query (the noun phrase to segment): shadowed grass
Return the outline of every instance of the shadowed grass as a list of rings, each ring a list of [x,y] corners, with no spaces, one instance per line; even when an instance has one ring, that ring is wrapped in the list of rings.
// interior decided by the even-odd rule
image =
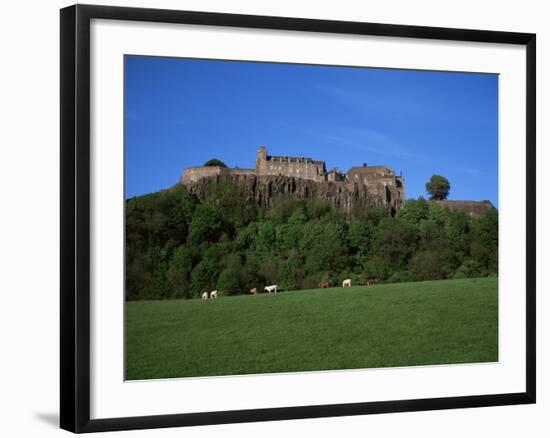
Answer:
[[[498,278],[483,278],[379,285],[366,287],[319,289],[250,296],[221,297],[216,300],[203,301],[199,300],[142,301],[126,303],[125,317],[126,357],[126,378],[130,380],[141,379],[264,373],[460,363],[493,362],[498,360]]]

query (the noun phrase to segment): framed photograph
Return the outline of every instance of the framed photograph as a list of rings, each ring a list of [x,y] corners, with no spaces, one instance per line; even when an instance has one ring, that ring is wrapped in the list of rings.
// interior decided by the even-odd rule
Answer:
[[[535,403],[535,94],[535,34],[183,11],[77,5],[61,9],[61,427],[75,433]]]

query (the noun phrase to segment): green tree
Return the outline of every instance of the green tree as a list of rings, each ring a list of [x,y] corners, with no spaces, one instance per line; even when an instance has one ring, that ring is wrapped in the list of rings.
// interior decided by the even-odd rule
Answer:
[[[204,167],[207,167],[218,166],[227,168],[227,166],[223,161],[213,158],[215,159],[211,159],[204,163]]]
[[[348,249],[346,243],[345,229],[341,224],[335,223],[324,223],[319,225],[321,232],[321,237],[314,241],[310,251],[306,254],[305,268],[309,274],[314,274],[325,271],[332,273],[337,273],[346,267],[347,263],[347,253]]]
[[[145,299],[155,297],[154,282],[153,276],[150,269],[144,262],[143,258],[139,257],[127,257],[126,262],[126,285],[125,292],[127,301],[134,300]]]
[[[375,231],[375,227],[372,222],[364,220],[356,220],[351,223],[348,231],[349,245],[352,252],[361,256],[368,254],[369,248]]]
[[[285,290],[294,290],[302,288],[306,275],[302,259],[297,250],[293,250],[289,255],[288,259],[282,261],[280,268],[280,285]]]
[[[256,238],[255,244],[258,251],[265,252],[269,252],[275,249],[276,238],[276,228],[274,224],[270,221],[266,221],[258,227],[258,234]]]
[[[145,267],[152,277],[152,283],[149,287],[148,294],[147,292],[148,297],[152,297],[167,298],[169,295],[169,287],[167,283],[167,268],[166,255],[163,249],[156,246],[151,246],[146,250],[144,255]]]
[[[435,202],[430,202],[428,209],[428,220],[435,222],[439,226],[443,227],[448,219],[448,215],[449,209],[439,203]]]
[[[193,250],[184,246],[180,246],[175,250],[172,258],[168,266],[167,275],[167,279],[170,290],[170,296],[177,298],[192,298],[191,281],[191,276],[195,255]]]
[[[305,209],[308,220],[319,219],[330,213],[333,210],[331,206],[328,201],[320,199],[314,198],[310,198],[305,201]]]
[[[473,223],[473,235],[470,250],[472,257],[489,273],[497,273],[498,269],[498,211],[493,208],[486,211],[484,215]]]
[[[456,271],[453,278],[473,278],[481,276],[483,270],[477,261],[471,258],[466,258],[460,266]]]
[[[426,190],[430,195],[430,200],[443,200],[447,198],[450,191],[450,183],[445,177],[440,175],[434,174],[426,184]]]
[[[411,199],[407,201],[402,209],[398,212],[398,217],[412,225],[416,226],[423,220],[428,219],[429,209],[429,204],[423,197],[419,197],[417,200]]]
[[[445,227],[448,238],[450,248],[451,248],[461,260],[468,251],[470,246],[469,237],[470,239],[470,220],[464,211],[456,209],[458,210],[449,210]]]
[[[223,184],[218,184],[214,182],[208,185],[206,192],[205,198],[202,204],[216,211],[224,220],[235,228],[243,227],[255,219],[257,214],[257,207],[255,203],[250,201],[245,191],[236,183],[232,183],[225,180]]]
[[[243,266],[240,255],[233,253],[225,257],[224,262],[224,268],[221,272],[217,282],[217,288],[224,293],[230,294],[232,295],[238,293],[243,292],[246,286],[244,283],[243,272]]]
[[[367,213],[367,220],[371,222],[374,226],[378,226],[380,222],[384,219],[389,217],[390,215],[388,209],[379,207],[374,207],[376,208],[370,208]]]
[[[189,227],[188,243],[191,245],[199,245],[204,242],[217,242],[221,236],[223,232],[227,230],[227,225],[223,217],[218,210],[205,204],[201,204],[195,211],[194,215]]]
[[[420,240],[419,245],[421,249],[429,249],[436,250],[448,247],[448,240],[446,232],[444,227],[440,225],[436,222],[432,220],[424,220],[418,225]]]
[[[245,250],[253,247],[258,234],[258,223],[253,222],[244,227],[238,229],[234,241],[234,243],[237,250]]]
[[[409,259],[414,252],[416,248],[417,237],[415,227],[401,219],[388,217],[388,218],[381,220],[374,236],[371,254],[379,256],[386,260],[387,264],[391,269],[390,276],[393,271],[405,269]]]
[[[260,267],[260,273],[267,283],[272,284],[278,282],[280,278],[280,261],[277,256],[271,253],[267,253],[262,257],[262,261]]]
[[[444,279],[449,274],[448,265],[442,261],[441,254],[433,250],[427,250],[416,253],[411,259],[409,263],[409,269],[415,276],[419,280],[429,280]]]
[[[163,225],[166,229],[166,236],[168,240],[174,241],[176,247],[185,242],[189,231],[189,227],[197,204],[197,199],[190,194],[184,186],[178,186],[170,191],[165,192],[162,208],[165,217]]]
[[[221,262],[222,254],[219,247],[216,245],[210,245],[205,251],[202,259],[194,268],[191,273],[191,284],[192,294],[195,296],[199,296],[202,291],[215,289],[221,269]]]
[[[312,200],[300,199],[288,196],[281,196],[274,199],[273,204],[269,209],[267,215],[272,222],[276,224],[282,224],[287,223],[292,215],[295,214],[300,217],[301,221],[303,217],[307,220],[311,215],[322,211],[324,204],[322,203],[318,205]]]
[[[367,277],[375,278],[378,280],[386,280],[391,274],[393,270],[388,259],[379,255],[375,254],[369,257],[365,265],[365,273]]]
[[[303,233],[303,227],[307,220],[307,219],[302,209],[298,209],[289,217],[287,223],[276,226],[276,232],[277,246],[282,252],[287,253],[295,247],[297,242],[299,241]]]

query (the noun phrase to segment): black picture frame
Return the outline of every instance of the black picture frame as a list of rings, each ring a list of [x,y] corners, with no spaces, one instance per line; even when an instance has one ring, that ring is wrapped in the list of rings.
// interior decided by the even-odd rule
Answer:
[[[60,10],[60,60],[61,201],[60,343],[60,427],[76,433],[278,420],[476,407],[536,403],[536,316],[535,312],[536,254],[536,190],[535,144],[536,140],[536,34],[505,32],[293,18],[103,6],[75,5]],[[513,44],[526,46],[526,161],[527,165],[526,198],[526,358],[525,392],[437,398],[289,407],[117,418],[90,419],[90,120],[90,23],[91,19],[124,20],[163,23],[174,23],[330,33]]]

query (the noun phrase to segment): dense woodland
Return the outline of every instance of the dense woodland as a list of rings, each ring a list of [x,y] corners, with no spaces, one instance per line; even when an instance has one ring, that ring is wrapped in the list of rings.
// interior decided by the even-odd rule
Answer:
[[[471,218],[461,211],[452,211],[422,198],[408,201],[395,217],[391,217],[385,209],[355,210],[350,218],[319,199],[275,199],[271,208],[263,209],[248,201],[238,186],[212,184],[204,200],[199,201],[187,192],[184,186],[126,200],[126,296],[128,300],[182,298],[197,298],[202,291],[217,289],[221,295],[242,294],[255,287],[261,290],[265,285],[277,284],[284,290],[315,288],[323,281],[340,286],[343,279],[351,277],[353,284],[364,284],[370,276],[381,282],[405,282],[437,279],[497,276],[498,259],[498,210],[490,209],[481,218]]]

